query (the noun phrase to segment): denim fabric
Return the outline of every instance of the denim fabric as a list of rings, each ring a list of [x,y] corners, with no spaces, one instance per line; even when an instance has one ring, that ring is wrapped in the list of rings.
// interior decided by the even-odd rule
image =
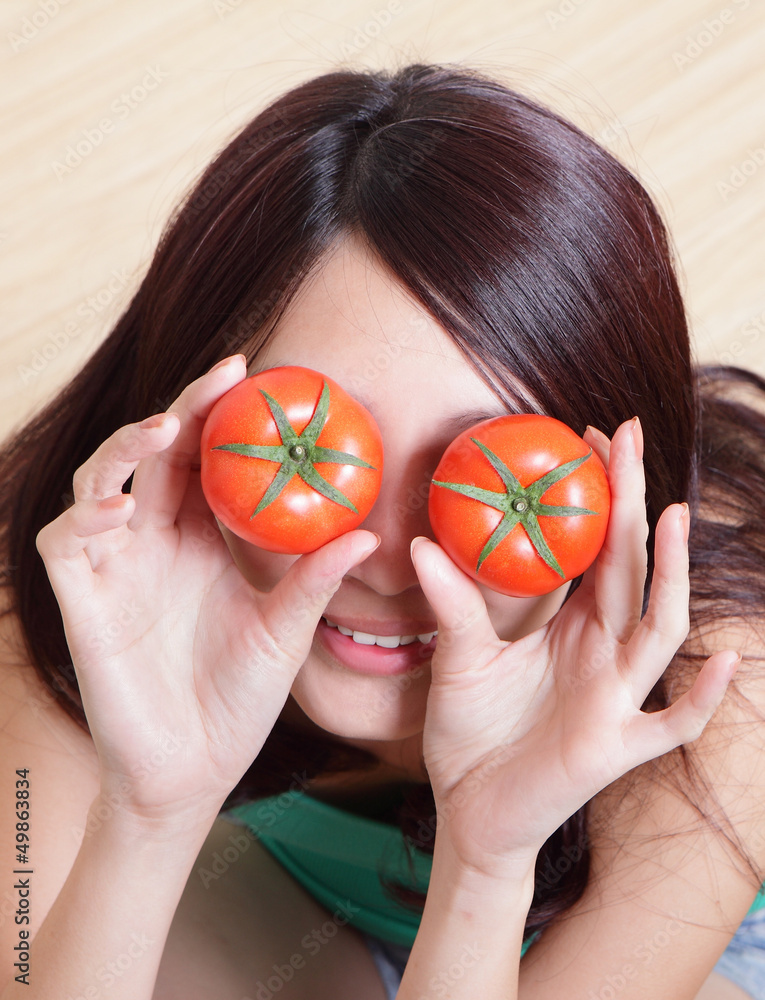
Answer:
[[[397,993],[411,949],[385,941],[367,933],[363,932],[363,934],[381,977],[386,991],[387,1000],[395,1000]]]
[[[761,908],[745,917],[731,941],[715,966],[714,971],[729,979],[750,995],[755,1000],[765,1000],[765,908]]]
[[[750,995],[755,1000],[765,1000],[765,906],[744,918],[736,933],[715,966],[714,971],[729,979]],[[387,942],[366,933],[364,935],[387,992],[387,1000],[395,1000],[410,949]]]

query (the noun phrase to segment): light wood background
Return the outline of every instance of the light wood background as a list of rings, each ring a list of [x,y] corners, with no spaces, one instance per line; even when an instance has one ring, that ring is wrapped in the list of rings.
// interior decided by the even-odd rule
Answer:
[[[637,172],[659,203],[675,239],[699,359],[735,362],[765,374],[765,58],[765,0],[519,0],[317,0],[299,5],[269,0],[5,0],[0,4],[0,366],[0,432],[4,432],[52,395],[106,334],[147,265],[164,219],[216,150],[256,111],[279,93],[312,76],[340,66],[395,67],[411,61],[458,62],[488,71],[553,105],[598,138]]]

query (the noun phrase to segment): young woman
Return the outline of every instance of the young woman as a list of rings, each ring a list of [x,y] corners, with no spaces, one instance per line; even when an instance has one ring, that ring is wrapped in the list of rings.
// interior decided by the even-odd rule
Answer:
[[[394,73],[335,71],[300,85],[259,114],[212,163],[174,216],[128,309],[79,375],[5,446],[1,482],[7,578],[1,734],[5,804],[0,842],[11,895],[0,930],[3,998],[338,998],[669,998],[765,996],[758,889],[765,875],[763,677],[765,451],[764,382],[745,370],[695,367],[665,228],[644,188],[612,156],[559,116],[475,71],[417,64]],[[369,408],[381,428],[386,457],[381,493],[362,526],[303,556],[275,554],[244,542],[214,520],[200,489],[198,441],[214,401],[252,372],[284,364],[309,366],[331,377]],[[442,452],[462,429],[503,412],[546,412],[581,433],[607,465],[613,505],[604,549],[583,576],[542,597],[507,598],[464,576],[435,542],[427,514],[428,484]]]

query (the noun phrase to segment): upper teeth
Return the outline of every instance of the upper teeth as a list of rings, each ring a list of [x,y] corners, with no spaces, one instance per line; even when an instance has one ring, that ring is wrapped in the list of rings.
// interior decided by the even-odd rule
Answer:
[[[338,629],[341,634],[349,636],[357,643],[368,645],[374,644],[388,648],[394,648],[400,645],[406,645],[418,640],[423,643],[429,643],[436,634],[438,630],[417,635],[390,635],[382,636],[349,629],[339,625],[325,618],[326,623],[331,627]]]

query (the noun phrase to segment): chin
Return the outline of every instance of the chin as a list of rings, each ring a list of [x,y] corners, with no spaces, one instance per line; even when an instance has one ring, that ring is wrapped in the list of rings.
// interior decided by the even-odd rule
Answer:
[[[341,738],[385,741],[400,741],[420,734],[423,730],[430,679],[429,662],[405,674],[387,677],[355,675],[347,671],[333,669],[310,656],[294,680],[291,694],[303,713],[318,727]]]

